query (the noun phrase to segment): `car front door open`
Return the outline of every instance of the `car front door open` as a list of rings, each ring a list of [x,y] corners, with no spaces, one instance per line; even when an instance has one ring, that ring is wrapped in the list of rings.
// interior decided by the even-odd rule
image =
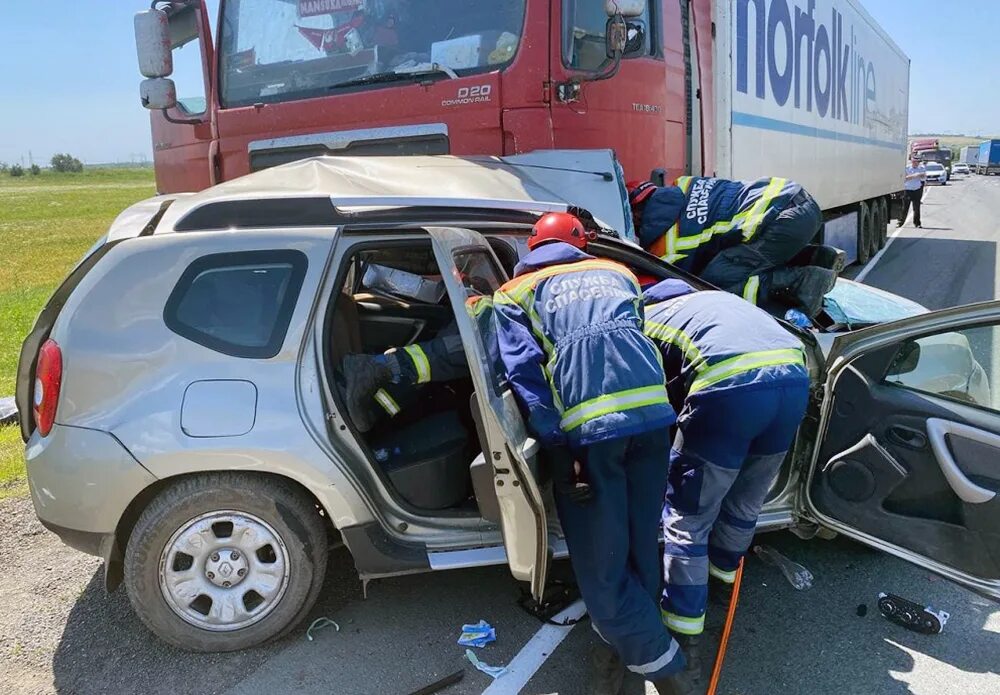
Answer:
[[[484,435],[483,452],[492,466],[494,486],[500,512],[500,521],[509,566],[515,579],[529,582],[533,596],[540,601],[543,595],[549,558],[547,522],[543,498],[535,477],[538,463],[539,443],[529,436],[498,359],[492,314],[492,295],[507,278],[486,240],[475,231],[453,228],[429,228],[437,260],[454,309],[469,365]]]
[[[822,525],[931,570],[993,598],[1000,598],[1000,302],[990,302],[926,314],[844,335],[835,341],[830,355],[818,440],[806,486],[805,507]]]

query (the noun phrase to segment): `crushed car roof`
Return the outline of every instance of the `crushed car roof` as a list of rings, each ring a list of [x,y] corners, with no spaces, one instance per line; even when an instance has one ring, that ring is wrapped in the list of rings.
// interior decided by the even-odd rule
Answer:
[[[157,226],[156,233],[170,232],[197,226],[189,224],[194,212],[219,204],[245,204],[255,201],[285,201],[285,206],[309,199],[329,201],[336,208],[405,207],[409,206],[520,209],[538,212],[566,209],[570,204],[585,207],[604,225],[619,232],[627,227],[620,167],[610,150],[549,150],[508,157],[469,156],[343,157],[326,156],[310,158],[256,172],[195,193],[176,196]],[[148,209],[165,196],[138,204]],[[118,229],[119,235],[128,236],[135,230]]]

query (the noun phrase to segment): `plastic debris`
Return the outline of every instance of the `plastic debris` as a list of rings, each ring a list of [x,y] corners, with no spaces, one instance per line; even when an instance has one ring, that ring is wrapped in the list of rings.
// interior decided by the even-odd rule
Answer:
[[[507,673],[507,667],[497,667],[491,666],[481,661],[471,649],[466,649],[465,656],[476,669],[488,675],[494,679],[500,678]]]
[[[481,648],[492,642],[496,641],[496,633],[494,628],[484,620],[480,620],[478,624],[467,624],[462,626],[462,633],[459,638],[457,643],[462,646]]]
[[[312,633],[327,627],[331,626],[335,627],[336,631],[340,632],[340,627],[338,623],[326,617],[322,617],[313,621],[308,628],[306,632],[306,636],[307,640],[312,641],[314,640]]]
[[[765,562],[779,568],[792,586],[797,590],[805,590],[811,588],[814,577],[808,569],[786,557],[772,547],[756,545],[753,552]]]
[[[806,330],[810,330],[814,328],[814,324],[808,316],[802,312],[796,309],[790,309],[784,314],[784,319],[788,322],[798,327]]]

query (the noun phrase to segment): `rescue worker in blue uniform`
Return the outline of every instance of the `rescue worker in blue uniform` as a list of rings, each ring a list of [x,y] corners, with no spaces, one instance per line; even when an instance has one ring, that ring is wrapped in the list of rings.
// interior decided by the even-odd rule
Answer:
[[[451,324],[432,340],[391,349],[380,355],[358,354],[344,356],[341,368],[346,383],[345,398],[348,410],[355,425],[362,432],[368,432],[379,419],[396,415],[418,399],[419,387],[430,382],[448,381],[469,376],[468,364],[457,325]]]
[[[772,301],[799,308],[812,318],[822,309],[823,296],[833,288],[837,274],[843,265],[843,253],[833,247],[817,246],[813,257],[804,265],[788,265],[796,256],[800,256],[821,229],[823,221],[820,207],[801,185],[783,178],[764,178],[748,182],[702,177],[683,176],[677,179],[674,186],[657,187],[650,182],[628,184],[630,200],[641,247],[667,261],[757,305]]]
[[[664,585],[661,606],[664,623],[680,642],[694,674],[700,673],[699,635],[703,632],[710,577],[722,596],[730,595],[738,564],[751,543],[760,510],[806,410],[810,384],[800,341],[763,311],[724,291],[695,291],[686,282],[671,279],[659,283],[645,290],[645,332],[661,351],[670,401],[679,416],[677,433],[671,453],[669,484],[662,516],[664,536]]]
[[[599,639],[593,657],[593,692],[619,693],[626,668],[651,681],[660,693],[687,693],[683,658],[662,622],[658,608],[660,573],[656,527],[667,482],[669,429],[676,419],[667,397],[658,350],[642,332],[643,312],[637,278],[624,266],[586,254],[587,234],[579,219],[563,212],[543,216],[533,229],[528,244],[530,250],[515,269],[515,277],[493,295],[499,353],[511,386],[526,414],[529,428],[542,442],[552,472],[556,503],[577,581]]]

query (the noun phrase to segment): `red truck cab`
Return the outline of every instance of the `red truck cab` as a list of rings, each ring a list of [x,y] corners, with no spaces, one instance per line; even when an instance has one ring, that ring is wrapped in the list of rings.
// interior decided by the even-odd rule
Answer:
[[[167,5],[172,53],[199,48],[204,94],[151,113],[157,187],[162,192],[192,191],[279,163],[319,154],[514,154],[540,149],[614,148],[629,178],[648,177],[653,169],[665,168],[667,176],[714,171],[714,101],[712,93],[712,0],[693,0],[687,5],[667,0],[608,0],[608,9],[628,7],[628,50],[617,66],[608,64],[606,4],[589,0],[509,0],[471,3],[466,0],[220,0],[215,38],[208,9],[202,0],[180,0]],[[142,59],[143,47],[137,24],[137,44]]]

